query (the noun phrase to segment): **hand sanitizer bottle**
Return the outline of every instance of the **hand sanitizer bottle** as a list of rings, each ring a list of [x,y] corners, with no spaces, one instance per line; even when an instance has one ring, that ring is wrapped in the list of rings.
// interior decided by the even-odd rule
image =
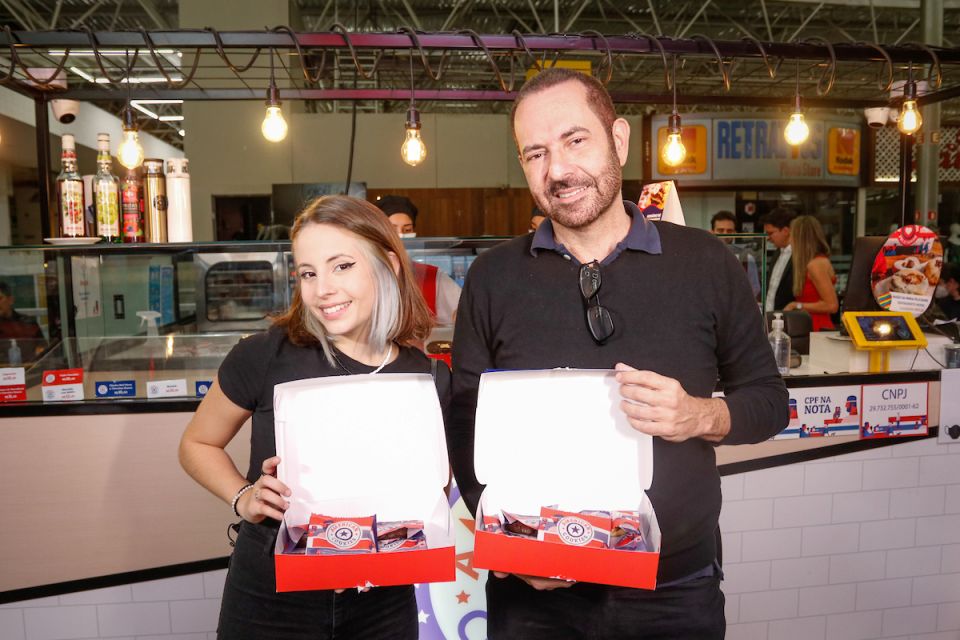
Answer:
[[[15,339],[11,339],[7,354],[7,360],[10,367],[22,365],[22,357],[21,350]]]
[[[781,312],[776,312],[772,321],[772,330],[769,334],[768,339],[774,354],[778,370],[781,375],[789,375],[791,346],[791,340],[788,334],[784,330],[784,321]]]

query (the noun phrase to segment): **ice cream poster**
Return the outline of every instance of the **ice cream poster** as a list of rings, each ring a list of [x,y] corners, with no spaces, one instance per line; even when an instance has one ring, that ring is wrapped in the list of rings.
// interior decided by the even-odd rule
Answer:
[[[650,220],[661,220],[685,226],[685,220],[674,181],[657,182],[644,185],[638,201],[638,207],[645,217]]]
[[[860,426],[860,385],[818,388],[795,388],[789,390],[789,422],[786,428],[773,439],[784,439],[857,434]]]
[[[862,438],[873,438],[903,436],[926,435],[928,431],[928,382],[911,383],[864,385],[862,395],[863,412],[860,434]]]
[[[906,225],[893,232],[888,238],[876,258],[871,274],[871,284],[875,299],[884,310],[909,312],[916,316],[924,312],[929,306],[938,283],[943,262],[943,248],[936,233],[921,225]]]

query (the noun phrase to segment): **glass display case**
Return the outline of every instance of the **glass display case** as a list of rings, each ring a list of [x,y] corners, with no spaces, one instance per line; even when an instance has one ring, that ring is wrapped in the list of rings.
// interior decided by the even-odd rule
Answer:
[[[0,324],[0,369],[24,367],[27,403],[43,402],[42,385],[44,371],[82,369],[85,401],[104,397],[97,389],[108,382],[133,382],[134,394],[120,399],[146,399],[150,380],[186,380],[187,396],[202,395],[203,383],[212,380],[223,358],[241,337],[269,327],[271,316],[288,308],[296,281],[289,242],[268,242],[10,247],[0,249],[0,283],[6,284],[15,314]],[[436,265],[461,285],[472,261],[481,252],[501,242],[503,238],[417,238],[404,240],[411,259]],[[452,326],[437,326],[424,348],[433,356],[448,355],[452,344]]]

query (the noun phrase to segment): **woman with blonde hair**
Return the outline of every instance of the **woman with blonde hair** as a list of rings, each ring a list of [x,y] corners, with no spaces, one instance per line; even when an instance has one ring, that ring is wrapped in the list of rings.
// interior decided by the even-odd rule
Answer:
[[[834,269],[829,259],[830,250],[819,221],[812,215],[802,215],[794,218],[790,225],[790,235],[792,251],[793,283],[794,302],[789,303],[784,307],[785,311],[796,309],[806,311],[811,315],[813,331],[832,330],[834,326],[830,316],[838,310],[839,304],[835,286],[837,279]]]
[[[294,380],[361,373],[431,373],[430,360],[415,346],[425,341],[433,321],[413,277],[405,249],[384,215],[372,204],[346,196],[324,196],[312,202],[298,216],[290,232],[297,280],[291,307],[266,331],[241,340],[226,357],[211,388],[182,436],[179,453],[182,466],[196,481],[226,503],[242,521],[225,583],[217,638],[314,638],[415,639],[419,631],[414,586],[382,587],[362,592],[355,590],[276,593],[273,550],[280,520],[290,503],[291,490],[275,476],[281,458],[276,456],[273,405],[273,386]],[[250,466],[243,475],[224,449],[252,416]],[[438,393],[444,406],[449,392],[449,373],[444,364],[437,373]]]

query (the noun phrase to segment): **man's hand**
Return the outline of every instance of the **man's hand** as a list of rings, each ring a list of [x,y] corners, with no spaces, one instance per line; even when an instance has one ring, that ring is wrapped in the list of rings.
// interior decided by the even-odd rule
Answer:
[[[730,430],[730,416],[726,403],[720,399],[695,398],[687,394],[678,381],[650,371],[641,371],[619,362],[615,368],[617,372],[616,377],[621,386],[620,391],[622,398],[621,407],[633,428],[641,432],[673,442],[679,442],[698,437],[714,442],[720,441]]]
[[[562,588],[570,588],[576,581],[571,581],[518,574],[513,574],[518,578],[522,580],[535,589],[539,591],[547,591]],[[493,571],[493,575],[498,578],[505,578],[509,576],[509,573]]]

